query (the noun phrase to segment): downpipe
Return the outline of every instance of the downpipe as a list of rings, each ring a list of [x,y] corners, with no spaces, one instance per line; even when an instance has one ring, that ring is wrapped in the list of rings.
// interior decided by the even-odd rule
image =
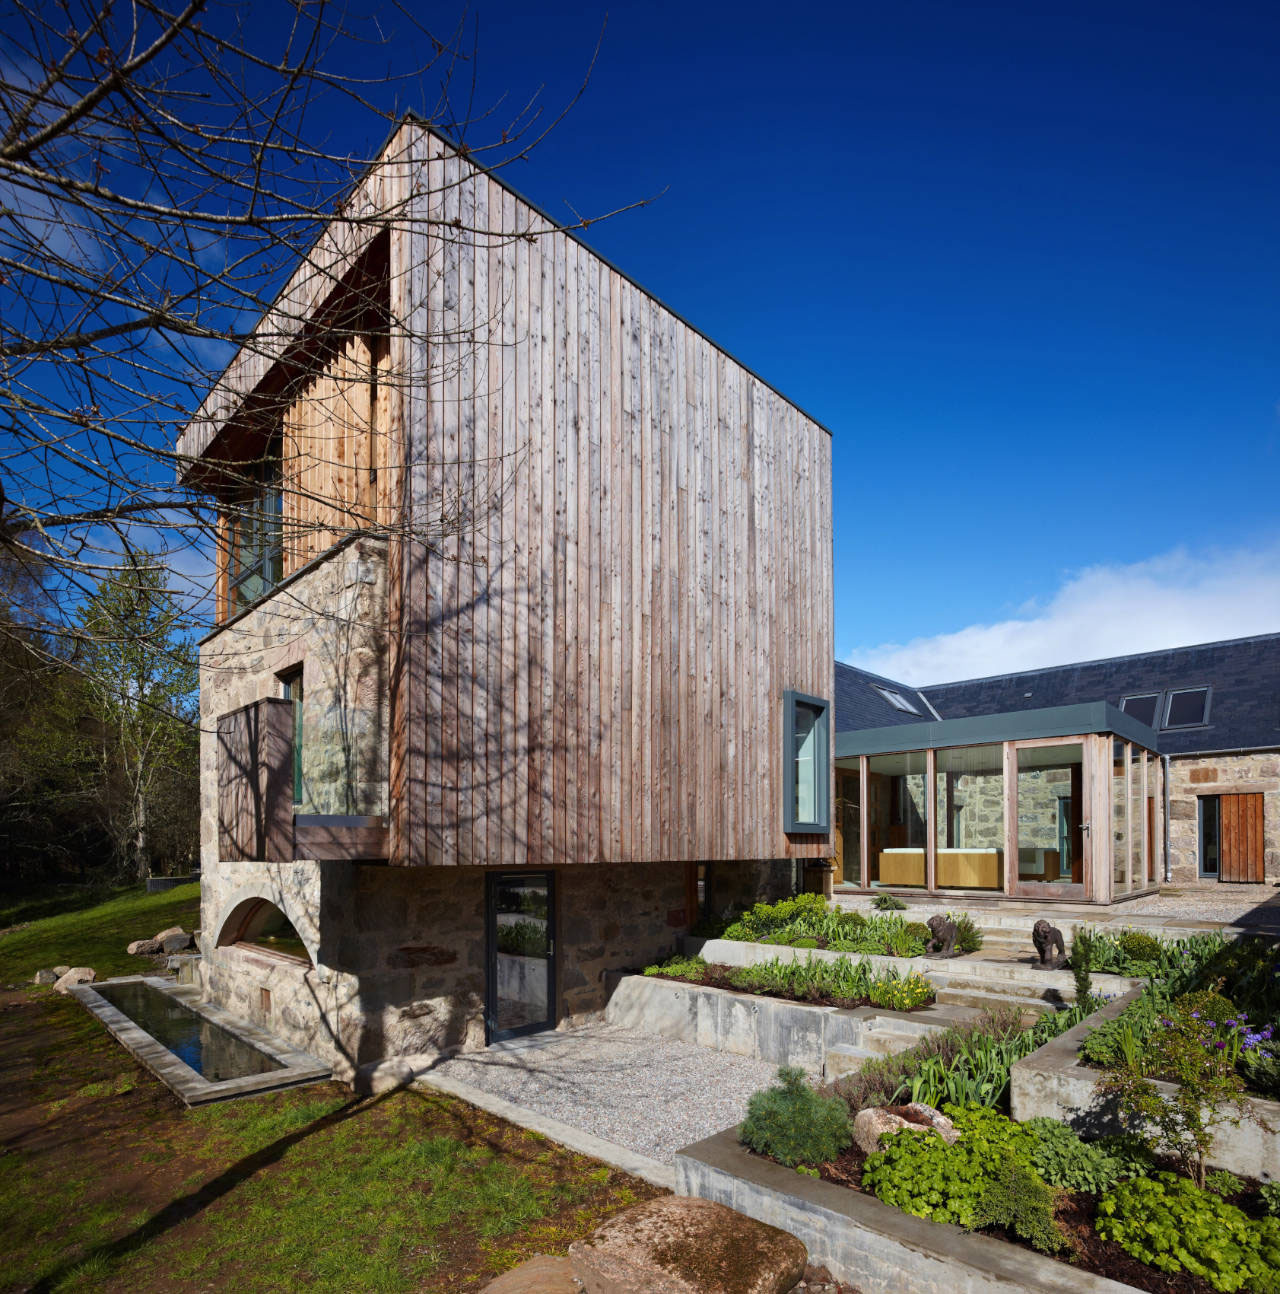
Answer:
[[[1169,841],[1170,809],[1171,800],[1170,791],[1170,757],[1166,754],[1160,756],[1163,770],[1163,809],[1164,817],[1163,844],[1164,884],[1172,884],[1171,854]]]

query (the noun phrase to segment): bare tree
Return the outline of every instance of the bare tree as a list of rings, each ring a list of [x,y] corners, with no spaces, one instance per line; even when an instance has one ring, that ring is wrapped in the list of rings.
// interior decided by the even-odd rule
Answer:
[[[397,4],[360,20],[320,0],[219,7],[206,0],[89,0],[5,0],[0,53],[0,542],[15,560],[38,559],[60,591],[41,605],[40,641],[83,638],[85,622],[74,614],[105,571],[125,560],[195,576],[207,572],[218,520],[209,497],[180,483],[176,439],[229,359],[244,347],[273,347],[268,306],[337,212],[349,223],[364,218],[347,200],[405,105],[458,140],[462,153],[495,170],[525,157],[571,107],[544,114],[536,97],[516,107],[476,108],[473,36],[464,20],[438,35]],[[329,334],[368,327],[356,309],[349,322],[329,320]],[[256,485],[257,462],[248,460],[224,468]],[[470,523],[462,508],[442,513],[445,525]],[[377,77],[367,73],[375,54],[388,65]],[[393,529],[397,519],[384,515],[364,522]],[[365,146],[353,151],[351,121]],[[590,224],[575,214],[562,230]]]

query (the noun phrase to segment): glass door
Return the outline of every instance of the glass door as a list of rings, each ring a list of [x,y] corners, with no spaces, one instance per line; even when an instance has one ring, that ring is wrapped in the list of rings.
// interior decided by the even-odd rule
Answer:
[[[486,878],[486,1041],[492,1042],[554,1027],[555,1020],[554,1001],[554,878],[551,872],[489,873]]]
[[[1010,891],[1019,896],[1062,899],[1085,899],[1089,828],[1084,791],[1084,746],[1077,742],[1054,742],[1038,745],[1018,743],[1015,749],[1015,870]]]

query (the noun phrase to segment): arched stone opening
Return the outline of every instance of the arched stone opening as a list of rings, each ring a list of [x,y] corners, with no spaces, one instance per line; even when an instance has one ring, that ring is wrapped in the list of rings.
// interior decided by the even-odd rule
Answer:
[[[242,900],[233,907],[223,924],[217,939],[217,946],[244,945],[309,965],[314,965],[314,958],[306,943],[286,914],[274,902],[264,897],[256,896]]]

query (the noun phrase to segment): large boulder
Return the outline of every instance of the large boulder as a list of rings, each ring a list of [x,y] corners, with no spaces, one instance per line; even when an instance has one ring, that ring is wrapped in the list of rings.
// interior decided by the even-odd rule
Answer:
[[[152,955],[159,954],[162,950],[162,945],[160,940],[153,938],[131,941],[127,947],[127,953],[131,955]]]
[[[864,1154],[869,1155],[881,1149],[880,1138],[884,1133],[895,1134],[905,1128],[932,1128],[949,1144],[953,1144],[960,1138],[950,1118],[923,1102],[912,1102],[904,1106],[866,1107],[855,1116],[852,1129],[854,1142]]]
[[[574,1271],[588,1294],[788,1294],[802,1277],[808,1260],[805,1245],[787,1232],[749,1218],[713,1201],[689,1197],[666,1196],[628,1209],[605,1222],[588,1240],[569,1246]]]
[[[53,986],[55,992],[65,995],[69,994],[71,987],[82,984],[92,983],[96,977],[96,973],[93,968],[85,967],[74,967],[69,969],[56,980]]]
[[[166,954],[175,954],[188,950],[192,945],[192,935],[180,931],[168,935],[160,940],[160,951]]]
[[[164,929],[153,936],[156,942],[161,943],[168,937],[176,935],[181,935],[185,933],[180,925]]]
[[[55,983],[59,977],[54,970],[47,968],[43,968],[36,971],[32,979],[32,983],[39,985],[51,985]]]
[[[500,1276],[483,1288],[481,1294],[582,1294],[583,1284],[573,1273],[572,1261],[568,1258],[537,1255]]]
[[[57,965],[52,968],[55,977],[60,977],[65,974],[68,973],[71,968],[66,965]]]

